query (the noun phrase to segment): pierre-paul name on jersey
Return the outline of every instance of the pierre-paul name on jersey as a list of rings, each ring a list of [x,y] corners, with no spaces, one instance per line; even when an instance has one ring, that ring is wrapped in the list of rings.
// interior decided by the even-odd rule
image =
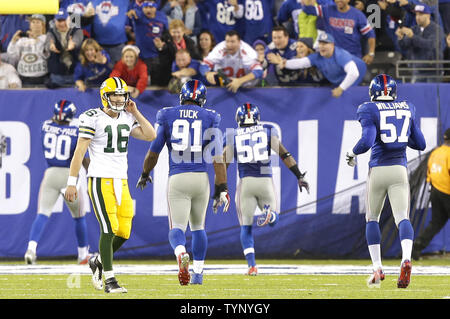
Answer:
[[[66,125],[60,125],[50,120],[44,122],[41,128],[41,132],[42,144],[45,158],[47,162],[48,166],[69,167],[76,147],[78,131],[78,119],[74,119]]]
[[[127,179],[127,175],[128,161],[127,162],[128,142],[132,129],[139,126],[134,116],[124,111],[120,113],[117,118],[113,118],[108,115],[99,108],[95,109],[91,109],[83,113],[80,117],[79,132],[79,136],[91,139],[89,148],[90,163],[88,171],[88,176],[96,177],[115,178]]]

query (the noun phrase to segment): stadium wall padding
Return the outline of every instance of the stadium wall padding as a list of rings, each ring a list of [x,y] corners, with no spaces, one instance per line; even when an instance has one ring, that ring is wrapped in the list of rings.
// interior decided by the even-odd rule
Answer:
[[[345,153],[359,139],[361,130],[356,118],[357,106],[368,99],[368,87],[352,87],[339,98],[332,97],[330,88],[301,87],[297,88],[265,88],[241,89],[236,95],[222,88],[209,88],[206,106],[219,112],[223,118],[220,126],[223,131],[236,126],[234,118],[236,107],[242,103],[249,102],[260,106],[261,120],[277,124],[283,143],[298,162],[301,171],[307,171],[306,177],[311,187],[310,194],[300,193],[294,176],[275,155],[274,158],[274,178],[279,198],[280,222],[274,227],[254,227],[256,257],[303,258],[369,258],[365,237],[364,196],[369,154],[359,155],[357,168],[348,167],[345,162]],[[80,114],[87,109],[101,106],[99,91],[93,88],[82,94],[73,89],[41,90],[0,90],[0,129],[8,138],[8,148],[0,173],[0,258],[22,258],[26,249],[31,225],[36,215],[39,187],[46,166],[40,139],[40,126],[44,120],[51,118],[53,104],[60,99],[67,99],[74,102]],[[135,188],[149,143],[131,138],[129,143],[128,170],[130,191],[135,203],[135,215],[131,237],[117,253],[117,257],[171,257],[173,253],[168,241],[168,221],[166,207],[165,187],[167,180],[167,158],[162,155],[153,175],[154,183],[142,191]],[[416,105],[416,115],[427,141],[427,152],[441,142],[437,135],[450,125],[450,84],[403,84],[398,87],[399,99],[406,99]],[[208,258],[243,258],[239,235],[240,231],[234,201],[227,214],[211,212],[212,199],[207,210],[206,227],[208,235]],[[74,225],[69,212],[60,198],[44,231],[37,249],[38,257],[72,256],[77,254],[77,249]],[[179,104],[178,95],[171,94],[166,90],[146,90],[136,101],[141,112],[154,124],[156,113],[160,108]],[[87,217],[90,251],[98,251],[99,227],[86,193],[83,195],[89,210]],[[450,222],[424,251],[450,250]],[[228,169],[228,182],[231,198],[234,199],[237,183],[236,164],[232,163]],[[385,257],[399,256],[400,246],[397,240],[392,246],[382,250]],[[408,150],[408,159],[421,156],[419,152]],[[187,230],[187,250],[191,251],[190,231]],[[210,164],[209,175],[213,193],[213,170]]]

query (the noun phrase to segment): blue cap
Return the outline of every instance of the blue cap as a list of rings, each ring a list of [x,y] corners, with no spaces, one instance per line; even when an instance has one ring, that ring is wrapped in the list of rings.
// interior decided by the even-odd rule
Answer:
[[[327,33],[321,33],[318,38],[319,43],[320,42],[335,43],[334,37],[331,34]]]
[[[419,12],[427,14],[431,14],[432,13],[431,8],[427,5],[422,3],[417,5],[416,5],[414,9],[415,12]]]
[[[55,19],[58,20],[63,20],[67,19],[68,15],[68,14],[64,9],[60,8],[60,9],[56,15],[55,14]]]
[[[147,1],[142,4],[142,8],[147,7],[153,7],[157,8],[158,6],[158,4],[156,2],[152,1],[148,2],[150,1]]]

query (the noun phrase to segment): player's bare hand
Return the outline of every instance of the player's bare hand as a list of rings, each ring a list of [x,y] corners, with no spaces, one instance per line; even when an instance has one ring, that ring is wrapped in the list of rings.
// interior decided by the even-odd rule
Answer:
[[[67,186],[64,196],[66,200],[68,200],[70,202],[74,202],[77,198],[78,197],[77,190],[76,186]]]
[[[135,102],[133,100],[129,99],[127,103],[126,109],[125,110],[130,113],[134,115],[137,111],[138,111],[137,106]]]

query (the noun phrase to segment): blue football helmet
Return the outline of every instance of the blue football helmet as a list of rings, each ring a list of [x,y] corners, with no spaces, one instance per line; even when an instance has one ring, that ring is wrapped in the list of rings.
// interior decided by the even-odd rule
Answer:
[[[254,125],[258,123],[260,119],[260,112],[257,106],[249,103],[245,103],[237,108],[235,118],[239,126],[241,126]]]
[[[187,101],[191,101],[202,107],[206,101],[206,96],[207,90],[205,85],[201,81],[197,80],[189,80],[182,86],[179,97],[180,99],[180,104],[185,104],[183,103]]]
[[[55,103],[55,104],[53,108],[54,115],[53,119],[60,121],[68,121],[72,120],[76,113],[76,108],[74,104],[71,101],[63,99]]]
[[[394,101],[397,97],[397,85],[395,80],[391,76],[384,74],[379,74],[372,80],[369,86],[369,94],[371,98],[371,101]]]

